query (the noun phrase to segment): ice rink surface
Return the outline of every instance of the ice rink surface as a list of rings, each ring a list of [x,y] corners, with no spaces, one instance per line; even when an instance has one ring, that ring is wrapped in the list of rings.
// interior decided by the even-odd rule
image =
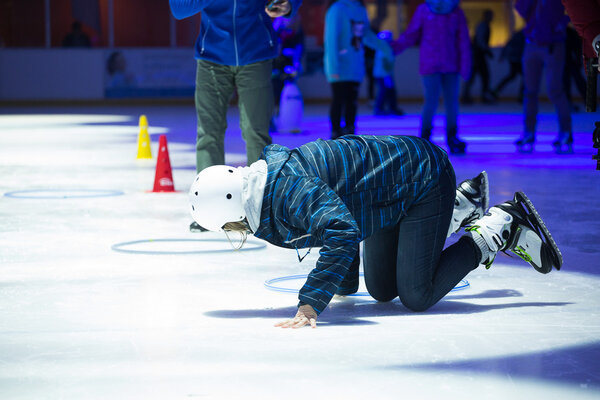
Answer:
[[[596,114],[574,113],[575,155],[554,155],[550,144],[555,137],[556,119],[548,103],[541,107],[537,152],[517,155],[512,143],[521,133],[522,118],[518,104],[462,107],[460,134],[469,144],[467,156],[452,157],[458,181],[475,176],[483,168],[489,172],[492,204],[509,199],[519,189],[530,196],[564,254],[564,269],[543,276],[518,259],[500,255],[490,271],[480,268],[468,275],[469,288],[453,292],[426,313],[411,313],[398,302],[378,303],[369,297],[339,297],[319,316],[317,329],[283,330],[272,325],[295,314],[296,295],[265,289],[265,280],[310,272],[319,253],[316,249],[300,264],[294,251],[265,246],[254,238],[245,251],[203,252],[231,248],[219,233],[190,234],[187,191],[194,176],[195,111],[191,105],[175,105],[0,108],[0,399],[303,399],[599,399],[600,395],[600,173],[594,169],[592,135]],[[406,105],[406,117],[374,118],[366,106],[361,106],[357,130],[363,134],[418,134],[420,105]],[[306,107],[302,134],[273,134],[274,142],[293,147],[329,134],[326,104]],[[166,134],[176,193],[152,193],[159,134]],[[231,108],[226,146],[228,163],[241,166],[246,162],[235,108]],[[139,115],[148,115],[154,160],[136,160]],[[443,118],[437,117],[433,140],[444,147]],[[287,287],[301,287],[302,279],[284,282]]]

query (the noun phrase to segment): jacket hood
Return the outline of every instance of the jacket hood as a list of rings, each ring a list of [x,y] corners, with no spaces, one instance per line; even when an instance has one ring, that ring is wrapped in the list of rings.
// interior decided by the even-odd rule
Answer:
[[[447,14],[451,12],[458,6],[459,0],[426,0],[426,3],[432,12],[438,14]]]

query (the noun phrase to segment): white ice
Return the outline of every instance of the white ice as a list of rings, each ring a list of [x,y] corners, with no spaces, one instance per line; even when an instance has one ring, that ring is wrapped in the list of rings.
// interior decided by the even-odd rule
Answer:
[[[541,275],[523,263],[517,265],[502,255],[489,271],[481,268],[468,275],[469,289],[452,293],[426,313],[411,313],[398,302],[377,303],[369,297],[338,297],[318,319],[318,329],[282,330],[272,325],[295,314],[296,295],[266,290],[263,281],[277,277],[309,273],[319,253],[316,249],[300,264],[294,251],[267,246],[261,250],[221,253],[187,254],[198,249],[224,248],[220,242],[159,241],[155,239],[225,239],[219,233],[193,234],[188,231],[187,189],[194,176],[194,151],[192,144],[168,142],[176,193],[152,193],[157,150],[157,133],[169,133],[173,126],[151,126],[153,160],[136,160],[137,115],[65,114],[33,114],[0,116],[0,399],[300,399],[599,399],[599,363],[585,359],[581,352],[597,355],[600,336],[600,276],[567,270]],[[66,196],[54,199],[6,197],[1,194],[30,190],[64,190]],[[113,251],[114,244],[146,240],[129,249],[185,254],[138,254]],[[78,198],[76,190],[121,190],[124,195]]]

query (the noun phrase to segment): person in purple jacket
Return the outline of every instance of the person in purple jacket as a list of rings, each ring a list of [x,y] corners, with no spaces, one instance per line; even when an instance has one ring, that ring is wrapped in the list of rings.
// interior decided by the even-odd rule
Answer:
[[[470,76],[471,60],[470,40],[467,23],[464,13],[458,5],[459,0],[428,0],[417,8],[406,30],[392,45],[395,52],[399,53],[407,48],[418,44],[420,48],[420,64],[419,71],[422,77],[425,94],[425,102],[422,113],[421,130],[421,137],[430,141],[433,126],[432,123],[439,99],[440,90],[443,94],[446,113],[446,134],[449,151],[453,154],[461,154],[465,152],[466,143],[457,138],[457,126],[459,94],[459,75],[466,80]]]

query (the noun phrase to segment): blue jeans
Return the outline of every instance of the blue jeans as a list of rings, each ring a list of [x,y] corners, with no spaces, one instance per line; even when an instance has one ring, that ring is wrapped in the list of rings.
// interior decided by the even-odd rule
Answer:
[[[438,104],[441,90],[443,94],[446,116],[446,132],[456,132],[457,128],[458,105],[459,97],[459,77],[458,73],[437,73],[422,76],[423,83],[425,91],[425,103],[422,113],[421,130],[422,136],[428,137],[433,127],[432,123]]]
[[[524,118],[525,132],[530,133],[535,133],[537,125],[538,103],[538,97],[540,89],[543,69],[546,68],[546,76],[547,94],[555,107],[558,118],[560,133],[567,133],[572,131],[572,123],[569,103],[564,89],[562,80],[565,61],[565,42],[558,42],[551,45],[542,46],[531,43],[526,43],[523,58],[523,71],[525,92],[523,105],[524,107]]]
[[[453,210],[455,197],[455,174],[449,163],[438,184],[408,209],[407,213],[396,226],[377,232],[365,240],[363,258],[365,283],[369,294],[378,301],[389,301],[398,297],[405,306],[414,311],[424,311],[436,303],[455,287],[469,272],[478,266],[481,254],[470,235],[465,235],[456,243],[443,250]]]

